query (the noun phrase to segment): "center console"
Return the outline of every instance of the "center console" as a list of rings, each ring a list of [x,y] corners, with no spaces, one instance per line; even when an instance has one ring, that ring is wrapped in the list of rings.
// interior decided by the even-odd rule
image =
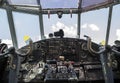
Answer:
[[[73,67],[72,63],[62,61],[58,61],[60,62],[57,62],[53,64],[48,64],[49,68],[48,66],[48,70],[46,74],[45,79],[44,78],[45,83],[52,83],[63,82],[61,83],[65,82],[64,83],[70,82],[68,83],[76,83],[78,80],[77,76],[73,68]]]

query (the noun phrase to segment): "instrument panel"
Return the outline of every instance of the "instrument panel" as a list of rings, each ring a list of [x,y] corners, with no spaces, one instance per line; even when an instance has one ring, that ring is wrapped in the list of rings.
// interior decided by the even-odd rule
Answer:
[[[18,78],[18,83],[58,83],[56,82],[63,83],[83,83],[85,82],[90,83],[88,82],[95,83],[99,81],[105,82],[105,78],[104,75],[106,71],[104,71],[103,62],[102,62],[101,54],[99,55],[95,53],[95,54],[88,50],[89,48],[87,47],[88,41],[82,39],[70,38],[50,38],[52,39],[47,39],[39,41],[33,43],[32,42],[30,46],[26,46],[20,49],[19,48],[19,52],[20,53],[14,52],[19,55],[19,53],[24,54],[30,50],[25,56],[21,55],[20,60]],[[114,56],[116,54],[113,52],[107,52],[105,51],[102,55],[105,56],[107,55],[109,62],[105,65],[107,65],[113,68],[112,69],[114,76],[114,80],[116,81],[120,79],[120,73],[119,68],[120,70],[119,61],[119,57],[118,55]],[[91,48],[96,51],[98,51],[99,45],[92,42],[91,44]],[[120,47],[118,46],[113,46],[112,49],[120,50],[119,49]],[[17,59],[16,55],[13,60],[17,60]],[[12,50],[14,50],[14,48],[9,49]],[[10,61],[13,58],[9,58]],[[10,72],[13,70],[12,68]],[[108,54],[105,53],[109,53],[109,56]],[[109,63],[110,63],[110,65],[108,64]]]
[[[97,56],[93,58],[94,55],[88,52],[87,48],[87,44],[86,40],[71,38],[51,38],[53,39],[48,39],[39,41],[35,43],[34,44],[34,49],[33,51],[37,50],[38,54],[41,54],[42,52],[42,56],[46,56],[46,60],[51,59],[49,60],[56,59],[60,56],[65,56],[65,59],[72,60],[78,62],[76,61],[85,62],[93,62],[98,61],[99,56],[98,58]],[[98,49],[98,45],[97,44],[93,44],[93,49],[94,47],[96,51]],[[33,55],[34,57],[34,52]]]
[[[68,79],[72,79],[73,82],[73,79],[76,83],[76,81],[98,80],[103,79],[102,69],[101,67],[99,55],[95,55],[91,53],[87,50],[87,41],[82,39],[70,38],[50,38],[52,39],[47,39],[43,40],[33,43],[33,50],[31,54],[29,56],[22,60],[21,68],[20,71],[21,75],[19,79],[20,82],[36,82],[41,81],[47,83],[53,83],[57,81],[67,81]],[[99,46],[97,44],[93,43],[92,42],[92,47],[96,50],[98,50]],[[23,50],[24,50],[28,47],[24,47],[20,49]],[[65,70],[68,76],[65,76],[64,72]],[[71,72],[69,72],[69,69],[71,69]],[[92,76],[90,75],[91,73],[92,75]],[[60,65],[57,64],[59,63]],[[95,70],[97,71],[94,71]]]

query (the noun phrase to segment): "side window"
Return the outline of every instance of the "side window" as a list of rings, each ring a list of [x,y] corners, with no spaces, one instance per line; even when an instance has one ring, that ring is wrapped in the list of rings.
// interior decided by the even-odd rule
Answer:
[[[29,36],[34,42],[40,40],[41,38],[40,34],[39,21],[39,17],[34,15],[27,14],[21,13],[13,12],[14,20],[15,27],[17,35],[18,46],[19,48],[27,44],[24,42],[24,36]]]
[[[106,9],[102,9],[93,11],[86,12],[81,14],[81,38],[85,38],[82,36],[86,35],[90,36],[94,42],[99,44],[101,41],[105,41],[107,27],[108,15],[108,8],[104,8]]]
[[[8,46],[9,47],[13,46],[13,44],[11,38],[9,27],[8,21],[6,13],[6,11],[2,9],[0,9],[0,38],[2,41],[2,43],[6,43]]]
[[[117,5],[113,7],[112,19],[111,24],[111,30],[109,40],[109,44],[113,45],[115,40],[119,40],[120,42],[120,12],[117,11],[120,11],[120,5]]]

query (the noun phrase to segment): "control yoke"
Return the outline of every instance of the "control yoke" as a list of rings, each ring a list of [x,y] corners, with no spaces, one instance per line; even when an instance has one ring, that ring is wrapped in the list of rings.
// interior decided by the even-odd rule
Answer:
[[[90,39],[90,37],[85,35],[84,37],[88,38],[87,39],[87,47],[88,51],[95,54],[99,54],[101,59],[100,58],[101,61],[103,73],[104,75],[105,83],[114,83],[114,80],[113,73],[112,69],[110,65],[108,65],[109,61],[109,60],[108,56],[104,56],[104,52],[109,53],[109,52],[113,52],[120,55],[120,52],[119,52],[111,47],[112,46],[106,45],[108,46],[100,46],[100,47],[99,51],[95,51],[92,47],[91,37]]]
[[[88,36],[85,35],[83,36],[87,38],[87,48],[90,53],[99,54],[103,53],[104,51],[105,53],[105,47],[102,47],[103,49],[99,51],[95,51],[92,47],[92,45],[91,38]]]
[[[28,45],[29,49],[26,53],[22,53],[17,50],[13,47],[11,47],[8,49],[7,49],[5,53],[0,54],[0,58],[3,57],[8,57],[9,55],[7,54],[14,54],[12,55],[16,54],[20,56],[21,57],[25,57],[31,53],[33,49],[32,42],[31,40],[29,43],[29,47]]]
[[[88,36],[85,35],[83,36],[87,38],[87,48],[89,52],[96,54],[100,54],[108,50],[110,50],[115,53],[119,55],[120,55],[120,52],[116,50],[109,46],[103,46],[99,47],[103,49],[100,49],[102,50],[96,51],[92,48],[92,45],[91,38]]]

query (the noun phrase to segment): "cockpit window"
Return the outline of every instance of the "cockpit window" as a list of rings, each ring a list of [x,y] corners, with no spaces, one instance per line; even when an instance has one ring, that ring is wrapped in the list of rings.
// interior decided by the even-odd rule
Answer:
[[[16,5],[37,5],[37,0],[8,0],[9,4]]]
[[[108,8],[104,8],[106,9],[97,10],[84,13],[82,13],[81,18],[81,38],[85,38],[82,36],[87,35],[89,36],[93,39],[91,40],[97,43],[101,43],[100,42],[105,40],[107,26],[108,16]]]
[[[41,4],[43,9],[46,8],[77,8],[78,6],[78,1],[80,0],[41,0]]]
[[[2,9],[0,9],[0,35],[1,43],[5,43],[9,46],[7,47],[13,46],[10,33],[8,21],[6,13],[6,11]]]
[[[41,39],[40,34],[39,21],[38,17],[39,18],[38,16],[27,14],[21,13],[13,12],[14,20],[15,27],[17,35],[18,46],[19,48],[27,44],[25,43],[24,39],[24,36],[29,36],[34,42],[40,40]]]
[[[82,7],[85,8],[83,7],[93,6],[91,5],[96,4],[97,6],[97,4],[109,2],[111,0],[82,0]]]
[[[77,8],[78,6],[78,0],[8,0],[10,4],[19,5],[31,5],[35,6],[36,5],[37,6],[38,5],[37,1],[40,1],[43,9],[46,8]]]
[[[77,36],[77,15],[73,14],[71,18],[71,15],[69,14],[64,14],[60,20],[57,15],[50,15],[50,18],[48,18],[48,15],[43,15],[44,29],[46,38],[50,38],[48,37],[49,33],[55,34],[54,33],[54,32],[59,31],[61,29],[63,29],[64,33],[64,37],[76,38]]]
[[[101,6],[106,5],[114,1],[115,0],[8,0],[9,4],[14,5],[25,5],[38,6],[40,3],[42,7],[42,9],[51,8],[78,8],[80,4],[83,10],[91,9],[92,8]]]
[[[6,2],[2,2],[0,5],[1,5],[1,8],[6,9],[6,10],[10,8],[13,13],[12,12],[13,15],[15,27],[15,32],[17,36],[17,41],[19,45],[17,46],[21,47],[25,45],[23,38],[26,35],[30,36],[33,41],[38,41],[36,40],[44,39],[44,35],[46,38],[50,38],[47,36],[51,33],[53,33],[60,30],[61,29],[63,29],[64,33],[64,37],[77,38],[79,34],[79,32],[76,31],[79,30],[78,26],[79,24],[77,23],[80,23],[81,27],[80,25],[80,38],[83,38],[83,35],[87,35],[91,37],[92,38],[94,42],[98,43],[104,40],[105,40],[106,34],[107,24],[108,20],[109,6],[113,5],[114,9],[113,7],[113,15],[111,25],[111,34],[116,34],[115,35],[115,36],[111,38],[111,35],[109,41],[112,42],[117,39],[119,38],[119,33],[120,31],[118,25],[119,27],[119,19],[116,20],[116,17],[120,17],[119,16],[118,12],[119,10],[118,6],[120,6],[120,5],[115,6],[114,5],[118,3],[116,2],[120,0],[6,0],[8,1],[8,5]],[[1,22],[0,28],[6,26],[7,26],[9,30],[9,26],[6,25],[4,21],[4,24],[2,19]],[[5,35],[2,32],[2,36],[0,34],[1,39],[4,39],[1,37],[5,36],[6,36],[7,31],[5,29]],[[57,12],[63,12],[62,16],[59,17],[57,14],[59,13]],[[80,22],[78,20],[78,14],[81,14]],[[0,18],[4,19],[5,16],[7,18],[6,13]],[[0,9],[1,14],[5,12],[6,11],[1,9],[1,11]],[[44,26],[40,29],[41,24],[42,22]],[[42,17],[43,15],[43,20],[39,17]],[[4,29],[3,28],[0,32],[2,31],[3,32]],[[41,8],[39,8],[40,6],[38,5],[41,5]],[[95,10],[93,9],[98,9],[100,10]],[[7,39],[11,39],[10,37]],[[92,10],[93,10],[95,11],[89,11]],[[8,20],[5,21],[8,22]],[[8,34],[10,34],[9,31]]]
[[[113,7],[112,17],[111,28],[110,36],[109,40],[109,44],[113,45],[115,40],[120,40],[120,22],[119,24],[120,21],[120,17],[119,19],[120,15],[119,17],[120,13],[120,12],[117,11],[120,11],[120,5],[117,5]]]

